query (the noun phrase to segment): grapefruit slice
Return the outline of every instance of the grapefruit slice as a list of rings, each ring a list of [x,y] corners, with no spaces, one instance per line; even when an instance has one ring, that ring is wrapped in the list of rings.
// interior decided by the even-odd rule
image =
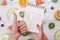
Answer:
[[[57,10],[55,13],[55,15],[56,19],[60,20],[60,10]]]
[[[37,6],[43,4],[44,2],[44,0],[36,0],[36,4]]]

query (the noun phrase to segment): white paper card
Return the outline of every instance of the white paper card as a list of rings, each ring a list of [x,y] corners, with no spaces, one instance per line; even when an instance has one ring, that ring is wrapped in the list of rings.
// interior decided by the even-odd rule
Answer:
[[[37,24],[41,26],[42,20],[43,20],[44,10],[43,8],[39,8],[27,6],[25,9],[27,9],[24,11],[28,13],[25,13],[24,21],[26,22],[28,29],[28,31],[32,32],[39,33],[38,29],[37,28]]]

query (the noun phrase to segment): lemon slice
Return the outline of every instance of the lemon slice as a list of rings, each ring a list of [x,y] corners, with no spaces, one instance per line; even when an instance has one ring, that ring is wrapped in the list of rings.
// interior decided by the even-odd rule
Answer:
[[[9,34],[2,34],[4,35],[0,35],[0,40],[8,39],[9,38]]]
[[[19,0],[18,3],[20,6],[26,6],[28,2],[28,0]]]
[[[55,14],[56,19],[60,20],[60,10],[57,10]]]
[[[7,13],[7,17],[9,21],[10,18],[10,15],[14,12],[18,10],[16,7],[13,7],[9,9]]]
[[[54,35],[54,40],[58,40],[59,32],[60,34],[60,29],[56,31]]]

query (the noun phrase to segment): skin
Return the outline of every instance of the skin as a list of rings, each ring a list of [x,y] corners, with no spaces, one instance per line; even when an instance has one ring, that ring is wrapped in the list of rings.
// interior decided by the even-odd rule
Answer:
[[[10,35],[8,40],[18,40],[18,36],[19,37],[23,34],[18,33],[18,26],[21,31],[21,33],[23,33],[27,31],[27,26],[25,22],[23,21],[18,20],[21,22],[18,22],[17,20],[17,16],[14,12],[13,16],[14,15],[13,28],[13,30],[11,34]],[[34,33],[32,32],[34,39],[35,40],[45,40],[41,38],[43,37],[41,36],[45,36],[43,33],[43,26],[41,26],[37,25],[37,28],[39,31],[38,35],[37,33]]]

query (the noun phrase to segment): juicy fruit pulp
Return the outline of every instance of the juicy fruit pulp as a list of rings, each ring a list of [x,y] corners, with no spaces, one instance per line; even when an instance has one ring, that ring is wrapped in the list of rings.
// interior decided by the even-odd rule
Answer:
[[[18,3],[20,6],[26,6],[28,2],[28,0],[19,0]]]
[[[60,20],[60,10],[57,10],[55,14],[56,19]]]

